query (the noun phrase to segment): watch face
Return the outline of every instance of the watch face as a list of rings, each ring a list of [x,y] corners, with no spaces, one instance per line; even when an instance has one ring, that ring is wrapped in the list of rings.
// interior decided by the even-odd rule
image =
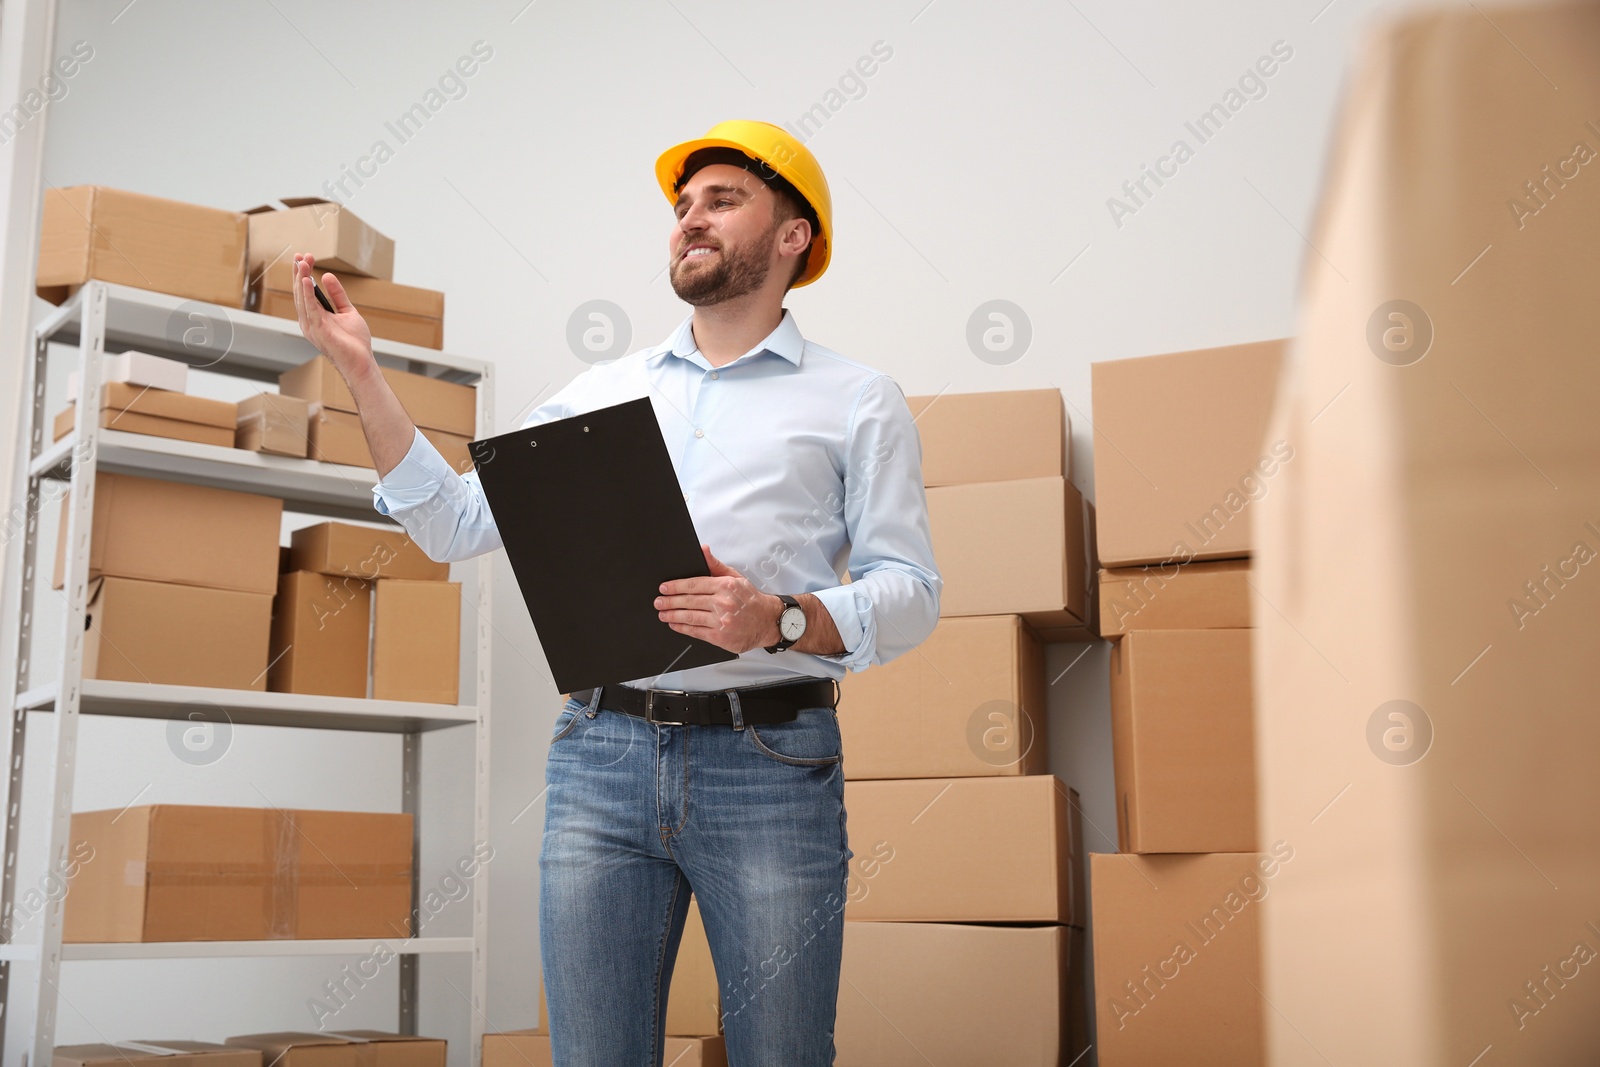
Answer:
[[[802,636],[805,629],[805,617],[803,609],[792,607],[787,607],[780,616],[780,631],[783,638],[789,641],[796,641]]]

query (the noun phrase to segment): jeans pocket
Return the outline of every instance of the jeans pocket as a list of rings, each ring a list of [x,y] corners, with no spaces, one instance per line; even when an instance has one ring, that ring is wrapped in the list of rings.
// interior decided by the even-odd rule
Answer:
[[[587,705],[569,698],[558,715],[552,728],[551,744],[558,742],[570,734],[584,717]]]
[[[790,765],[811,766],[824,766],[841,762],[842,756],[842,738],[834,709],[829,707],[801,708],[790,722],[763,724],[747,724],[744,731],[753,746],[767,758]]]

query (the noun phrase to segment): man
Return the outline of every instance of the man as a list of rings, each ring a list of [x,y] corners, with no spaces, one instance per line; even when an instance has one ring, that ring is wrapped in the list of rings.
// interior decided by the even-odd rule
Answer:
[[[669,233],[670,283],[695,310],[663,344],[587,370],[529,415],[527,426],[649,396],[702,543],[710,576],[665,582],[654,603],[667,626],[738,654],[737,659],[573,693],[556,718],[549,752],[540,895],[541,949],[555,1063],[566,1067],[630,1067],[661,1063],[668,986],[692,891],[702,914],[719,981],[729,1062],[736,1067],[831,1065],[848,863],[836,679],[908,652],[932,632],[942,587],[931,548],[918,438],[904,397],[892,378],[804,340],[782,297],[823,274],[831,253],[831,199],[819,164],[797,139],[767,123],[734,121],[663,153],[655,169],[676,215]],[[338,367],[355,398],[380,477],[374,500],[435,560],[460,560],[502,545],[475,474],[457,475],[414,426],[374,364],[367,328],[333,274],[322,278],[335,313],[324,312],[312,296],[311,257],[296,256],[295,297],[302,331]],[[839,583],[842,559],[853,581]]]

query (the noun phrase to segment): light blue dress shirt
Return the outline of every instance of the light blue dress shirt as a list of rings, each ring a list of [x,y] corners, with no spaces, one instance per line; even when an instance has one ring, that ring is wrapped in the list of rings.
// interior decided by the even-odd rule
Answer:
[[[663,344],[588,369],[531,412],[523,428],[649,396],[701,543],[766,593],[814,593],[827,608],[848,651],[836,656],[751,649],[735,660],[619,682],[640,687],[702,691],[818,677],[837,679],[904,654],[928,638],[937,621],[942,580],[935,567],[922,473],[920,441],[903,393],[891,377],[805,340],[787,309],[775,330],[749,352],[717,369],[698,351],[689,316]],[[426,554],[437,561],[457,561],[499,548],[503,544],[475,472],[459,476],[419,431],[404,459],[374,489],[376,509],[401,523]],[[851,582],[841,584],[844,563]]]

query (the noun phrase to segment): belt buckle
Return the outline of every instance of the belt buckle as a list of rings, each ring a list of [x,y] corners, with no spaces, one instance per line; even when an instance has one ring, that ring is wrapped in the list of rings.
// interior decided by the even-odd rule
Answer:
[[[675,695],[688,695],[688,691],[680,690],[659,690],[651,688],[646,690],[646,712],[645,717],[648,722],[661,725],[687,725],[688,723],[682,721],[662,720],[655,718],[653,712],[653,699],[658,692]]]

